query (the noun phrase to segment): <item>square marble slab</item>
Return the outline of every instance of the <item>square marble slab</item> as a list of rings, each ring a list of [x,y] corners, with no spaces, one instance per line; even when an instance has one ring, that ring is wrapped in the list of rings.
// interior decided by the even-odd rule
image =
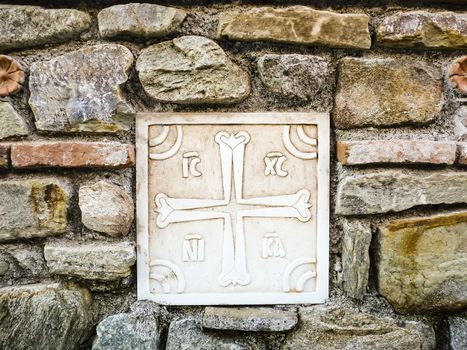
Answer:
[[[137,210],[138,232],[138,298],[152,300],[162,304],[189,305],[323,303],[328,295],[329,235],[329,113],[142,113],[137,115]]]

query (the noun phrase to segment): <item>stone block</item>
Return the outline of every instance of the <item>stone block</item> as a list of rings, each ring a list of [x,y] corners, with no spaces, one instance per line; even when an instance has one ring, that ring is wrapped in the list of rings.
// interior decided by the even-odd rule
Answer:
[[[467,48],[467,13],[442,12],[410,11],[412,12],[397,13],[385,18],[376,30],[376,40],[379,45],[393,47],[421,49],[458,49]]]
[[[320,11],[304,6],[291,6],[283,8],[259,7],[249,9],[240,13],[221,13],[218,28],[218,36],[232,40],[249,41],[267,41],[309,45],[348,48],[370,49],[371,41],[368,27],[369,17],[365,14],[360,13],[352,14],[344,14],[327,11]]]
[[[425,205],[467,203],[467,173],[457,172],[440,172],[428,174],[424,173],[408,173],[398,170],[389,170],[380,172],[346,176],[340,182],[337,190],[336,213],[342,215],[354,215],[371,214],[402,211],[416,206]]]
[[[18,114],[10,103],[6,102],[0,102],[0,139],[16,136],[23,136],[29,134],[29,130],[27,125],[23,118]]]
[[[17,168],[51,167],[74,168],[80,167],[91,168],[119,168],[130,167],[134,165],[135,161],[134,147],[129,144],[124,144],[116,142],[97,142],[75,141],[52,141],[50,142],[36,142],[14,143],[11,148],[11,159],[12,167]]]
[[[69,204],[70,192],[70,188],[67,182],[54,178],[39,178],[31,180],[12,180],[0,182],[0,219],[0,242],[41,237],[53,236],[62,234],[67,231],[67,212]]]
[[[45,243],[44,254],[50,272],[54,274],[61,275],[74,276],[86,280],[112,281],[129,276],[131,272],[131,267],[136,263],[136,255],[134,245],[128,242],[108,243],[110,242],[88,242],[84,243],[59,241]]]
[[[186,11],[180,9],[152,4],[144,3],[131,3],[129,4],[117,5],[106,8],[99,12],[98,19],[99,30],[101,37],[108,38],[123,36],[128,37],[138,37],[147,39],[150,38],[162,37],[175,32],[186,17]]]
[[[275,94],[287,98],[297,98],[303,100],[309,100],[316,97],[329,86],[333,84],[331,80],[332,76],[332,72],[329,61],[323,58],[316,56],[292,54],[282,55],[268,54],[259,58],[257,63],[259,76],[266,88]]]
[[[339,277],[340,284],[345,293],[351,297],[361,299],[366,292],[368,281],[370,262],[369,250],[372,237],[372,232],[369,224],[358,221],[351,221],[345,220],[342,225],[343,231],[342,258],[342,270]]]
[[[465,350],[467,347],[467,315],[461,315],[457,316],[449,316],[448,318],[450,346],[450,350]]]
[[[37,349],[52,350],[56,349],[71,350],[75,349],[90,336],[92,325],[91,305],[92,297],[88,290],[73,285],[65,286],[56,283],[52,284],[38,284],[0,288],[0,313],[2,317],[2,325],[0,329],[0,348],[12,350]]]
[[[6,144],[0,144],[0,169],[8,168],[9,167],[10,151],[10,145]]]
[[[223,330],[232,330],[258,332],[260,331],[273,332],[280,332],[287,331],[295,327],[298,321],[297,313],[295,312],[269,308],[264,308],[244,307],[240,308],[224,307],[207,307],[204,312],[202,324],[204,328]]]
[[[110,236],[117,237],[128,234],[134,219],[134,206],[132,198],[123,190],[119,187],[103,181],[101,181],[89,186],[81,186],[79,192],[79,203],[83,225],[90,229],[99,232],[105,233]]]
[[[462,142],[464,143],[458,143],[459,153],[459,157],[457,161],[457,163],[461,164],[462,165],[467,165],[467,142]]]
[[[467,306],[467,266],[465,262],[467,258],[467,210],[428,217],[417,217],[405,219],[394,220],[379,229],[377,241],[377,279],[379,292],[390,301],[393,306],[400,312],[415,312],[453,310],[460,309]]]
[[[3,5],[0,8],[0,50],[8,50],[28,47],[41,46],[48,44],[64,42],[77,37],[91,25],[91,17],[87,13],[72,9],[47,9],[36,6],[25,6]]]
[[[199,36],[185,36],[153,45],[142,50],[136,64],[136,69],[143,87],[147,94],[158,101],[185,104],[230,104],[240,102],[250,95],[250,84],[248,74],[230,60],[220,46],[210,39]]]
[[[356,128],[369,126],[382,127],[413,124],[420,125],[431,123],[435,119],[443,104],[443,84],[440,69],[426,62],[415,61],[387,58],[359,58],[345,57],[339,63],[337,92],[335,99],[334,122],[336,127],[341,129]]]
[[[413,140],[366,140],[364,141],[338,141],[337,146],[337,157],[339,162],[346,165],[359,165],[381,163],[398,163],[419,164],[423,163],[430,164],[453,164],[456,157],[456,142]]]
[[[115,44],[103,44],[83,48],[54,58],[48,61],[37,62],[31,65],[29,83],[30,94],[29,104],[34,114],[36,121],[36,126],[39,131],[54,132],[115,132],[129,129],[133,121],[133,109],[126,103],[120,88],[128,79],[128,74],[133,62],[133,56],[129,49],[124,46]]]
[[[327,305],[315,305],[317,306],[301,307],[299,311],[301,325],[290,333],[283,346],[283,350],[302,349],[312,349],[327,350],[344,349],[377,350],[399,349],[410,350],[433,350],[435,346],[435,336],[432,328],[420,322],[406,321],[364,313],[350,307]]]

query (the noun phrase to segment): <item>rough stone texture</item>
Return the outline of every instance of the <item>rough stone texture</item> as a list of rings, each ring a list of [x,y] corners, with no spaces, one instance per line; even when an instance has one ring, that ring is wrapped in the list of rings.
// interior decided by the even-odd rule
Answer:
[[[338,307],[322,305],[317,306],[303,307],[299,311],[301,323],[300,328],[296,328],[286,339],[283,349],[295,349],[331,350],[340,349],[377,350],[429,350],[435,348],[435,339],[433,329],[421,323],[411,321],[405,322],[385,317],[376,316],[365,313],[361,313],[350,307]]]
[[[465,136],[467,136],[467,106],[461,106],[456,112],[454,118],[455,127],[454,130],[457,136],[461,138]]]
[[[128,234],[134,219],[134,206],[132,198],[123,190],[119,187],[108,183],[104,181],[100,181],[90,186],[81,186],[79,192],[79,204],[81,212],[82,221],[85,226],[92,230],[108,234],[110,236],[117,237]]]
[[[363,223],[360,221],[350,221],[344,220],[342,226],[343,232],[342,255],[342,270],[338,280],[346,294],[354,298],[360,299],[365,295],[368,283],[369,270],[370,266],[370,258],[369,253],[372,236],[371,226],[367,223]]]
[[[448,318],[450,341],[450,350],[465,350],[467,347],[467,316],[450,316]]]
[[[87,280],[91,280],[110,281],[129,276],[131,272],[131,268],[136,261],[135,247],[130,243],[126,242],[111,243],[107,242],[93,242],[81,243],[70,241],[68,242],[58,241],[56,242],[47,242],[44,248],[44,255],[50,271],[55,274],[75,276]]]
[[[10,152],[10,145],[0,144],[0,169],[4,168],[8,168],[9,164]]]
[[[12,260],[21,270],[21,276],[35,277],[46,277],[48,273],[47,267],[43,255],[43,250],[42,246],[36,245],[31,246],[25,243],[17,244],[13,244],[4,244],[0,245],[0,258],[6,258],[11,261]]]
[[[378,127],[408,124],[426,124],[433,121],[443,105],[442,82],[440,70],[427,62],[413,61],[388,58],[346,58],[340,60],[337,93],[335,99],[335,110],[333,115],[335,126],[342,129],[370,126]]]
[[[277,332],[287,331],[295,327],[298,321],[297,312],[285,311],[269,308],[262,308],[244,307],[240,308],[224,307],[207,307],[204,312],[202,324],[204,328],[225,330],[251,331],[256,332],[260,331]]]
[[[91,18],[87,13],[72,9],[46,9],[35,6],[22,6],[0,5],[0,50],[8,50],[18,48],[37,46],[41,46],[45,44],[64,42],[76,37],[91,26]]]
[[[304,100],[309,100],[317,97],[322,90],[328,85],[332,84],[331,80],[332,74],[329,61],[323,58],[316,56],[292,54],[282,55],[268,54],[258,58],[258,70],[259,76],[264,85],[272,92],[278,95],[288,98],[296,98]]]
[[[0,276],[2,276],[6,274],[9,270],[10,268],[9,263],[8,263],[4,261],[0,261]]]
[[[0,288],[0,313],[1,317],[0,338],[0,348],[14,350],[48,349],[53,350],[57,349],[70,350],[76,349],[80,343],[88,337],[92,324],[90,310],[92,298],[89,292],[85,289],[72,286],[65,287],[58,284],[36,284],[30,285]]]
[[[397,310],[403,312],[418,312],[459,309],[467,306],[467,240],[467,211],[451,213],[420,218],[418,217],[406,219],[395,220],[380,228],[377,241],[377,271],[378,289],[381,294],[386,297]]]
[[[465,143],[460,143],[458,144],[459,150],[459,157],[457,161],[459,164],[463,165],[467,165],[467,142],[463,142]]]
[[[13,167],[18,168],[47,167],[54,167],[73,168],[80,167],[103,168],[116,168],[129,167],[134,165],[135,161],[134,147],[129,144],[124,144],[116,142],[95,142],[73,141],[58,141],[56,142],[36,142],[16,143],[12,144],[11,151],[11,162]]]
[[[53,178],[41,178],[30,180],[22,180],[0,181],[0,218],[0,242],[22,239],[51,236],[65,233],[67,230],[67,213],[70,195],[69,184],[64,181]]]
[[[467,55],[460,58],[453,62],[448,71],[449,82],[454,89],[458,92],[462,94],[467,95]]]
[[[46,62],[36,62],[31,67],[29,85],[31,93],[29,103],[36,119],[36,126],[38,130],[43,131],[78,132],[82,131],[95,132],[110,132],[128,130],[132,122],[132,109],[124,100],[120,87],[128,78],[128,74],[133,62],[133,56],[129,49],[121,45],[113,44],[106,44],[88,47],[56,57]]]
[[[455,142],[444,142],[416,140],[366,140],[364,141],[339,141],[337,144],[337,158],[342,164],[351,165],[382,163],[409,163],[448,164],[453,164],[456,158],[456,146]]]
[[[23,136],[29,134],[29,129],[26,123],[22,117],[18,114],[10,103],[6,102],[0,102],[0,139],[2,139],[14,136]]]
[[[203,332],[200,323],[194,319],[189,318],[171,322],[167,339],[166,350],[178,350],[182,349],[199,350],[240,350],[263,349],[260,345],[255,343],[252,339],[242,335],[234,338],[232,335],[223,335],[219,333]]]
[[[250,93],[250,84],[248,74],[230,60],[219,45],[210,39],[198,36],[184,36],[172,40],[153,45],[142,50],[135,66],[140,80],[147,94],[157,100],[164,102],[170,102],[184,104],[229,104],[243,101]]]
[[[422,11],[414,11],[410,12],[400,13],[385,18],[379,27],[377,28],[376,35],[377,42],[381,45],[393,47],[412,48],[422,48],[426,49],[435,48],[441,48],[458,49],[467,47],[467,13],[441,12],[433,13]]]
[[[99,31],[101,36],[105,38],[111,37],[126,36],[148,38],[161,37],[175,32],[186,17],[186,11],[170,7],[144,3],[130,3],[132,4],[119,5],[108,7],[99,12],[98,17]]]
[[[442,172],[429,174],[407,173],[397,170],[389,170],[381,172],[347,176],[339,183],[337,191],[336,213],[343,215],[353,215],[370,214],[402,211],[420,205],[467,203],[467,173],[457,172]]]
[[[240,13],[221,13],[219,20],[218,37],[244,41],[268,41],[347,48],[357,48],[368,49],[372,45],[368,27],[369,16],[362,14],[343,14],[326,11],[319,11],[303,6],[293,6],[282,8],[260,7],[250,9]]]

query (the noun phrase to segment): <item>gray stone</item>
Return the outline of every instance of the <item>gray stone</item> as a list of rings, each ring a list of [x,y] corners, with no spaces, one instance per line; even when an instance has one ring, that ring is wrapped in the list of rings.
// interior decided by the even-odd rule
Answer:
[[[268,54],[259,58],[258,63],[258,70],[260,78],[264,85],[272,92],[278,95],[288,98],[298,98],[304,100],[313,99],[322,91],[332,84],[331,79],[332,75],[328,60],[317,56],[290,54],[284,55]]]
[[[467,316],[448,316],[449,332],[450,344],[450,350],[463,350],[467,349]]]
[[[342,270],[339,277],[342,287],[346,294],[354,298],[362,298],[366,292],[370,265],[370,259],[369,252],[372,235],[370,224],[359,221],[350,221],[346,220],[342,222],[343,228],[342,261]]]
[[[4,275],[9,271],[10,267],[9,263],[5,261],[0,261],[0,276],[2,276]]]
[[[459,49],[467,47],[467,13],[443,12],[432,13],[424,11],[413,11],[409,12],[397,13],[385,18],[376,31],[376,38],[379,45],[393,47],[431,49],[435,48],[448,49]]]
[[[337,349],[360,350],[429,350],[435,348],[435,336],[432,328],[420,322],[404,321],[364,313],[350,307],[342,307],[330,305],[318,305],[300,308],[299,313],[301,322],[299,327],[292,331],[285,341],[283,349],[294,349],[333,350]]]
[[[146,350],[157,350],[159,346],[160,336],[160,331],[157,318],[157,313],[144,314],[138,313],[124,313],[110,316],[99,323],[96,330],[97,334],[92,347],[93,350],[125,350],[129,349]]]
[[[112,132],[129,129],[132,122],[131,108],[125,101],[120,88],[128,79],[128,74],[133,62],[133,55],[125,46],[114,44],[106,44],[88,47],[56,57],[46,62],[40,62],[32,64],[29,82],[31,94],[29,102],[36,119],[36,126],[39,131],[82,132]]]
[[[228,330],[251,331],[256,332],[260,331],[275,332],[287,331],[295,327],[298,321],[297,312],[285,311],[269,308],[262,308],[244,307],[240,308],[226,307],[206,307],[203,317],[203,327],[210,329]]]
[[[203,332],[202,328],[198,321],[188,318],[190,319],[183,319],[171,322],[167,339],[166,350],[179,350],[183,349],[198,350],[237,350],[264,349],[251,338],[244,336],[239,336],[235,338],[231,335],[223,335],[218,333],[208,332]]]
[[[0,50],[7,50],[19,48],[38,46],[43,46],[44,44],[65,42],[76,37],[91,26],[91,18],[87,13],[72,9],[46,9],[35,6],[26,6],[0,5]]]
[[[117,5],[106,8],[99,12],[98,17],[99,32],[102,37],[109,37],[126,36],[148,38],[162,37],[175,32],[186,17],[186,11],[180,9],[152,4],[142,3],[129,3],[131,4]]]
[[[419,313],[427,311],[432,312],[463,309],[467,306],[467,235],[467,211],[461,211],[427,217],[417,217],[390,221],[387,225],[379,228],[375,246],[375,263],[378,290],[398,311]]]
[[[142,50],[135,66],[140,80],[147,94],[158,101],[185,104],[229,104],[243,101],[250,93],[250,84],[248,74],[231,61],[220,47],[213,41],[207,38],[198,36],[184,36],[172,40],[153,45]]]
[[[36,284],[30,285],[0,288],[0,313],[1,317],[0,338],[0,348],[11,350],[31,350],[35,349],[54,350],[58,349],[69,350],[76,349],[90,334],[92,323],[90,310],[92,298],[88,290],[71,285],[66,287],[59,284]]]
[[[429,174],[407,173],[397,170],[389,170],[381,172],[347,176],[340,181],[337,190],[336,213],[342,215],[353,215],[370,214],[402,211],[420,205],[467,203],[467,173],[457,172],[442,172]]]
[[[8,256],[12,258],[17,265],[21,268],[28,277],[44,277],[48,275],[48,271],[43,255],[43,250],[41,246],[32,245],[20,243],[21,244],[6,244],[0,245],[0,255]]]
[[[455,125],[454,130],[457,136],[460,138],[467,136],[467,106],[461,106],[456,112],[454,117],[454,121]]]
[[[69,204],[70,191],[68,182],[53,178],[40,178],[32,180],[22,180],[0,181],[0,218],[0,242],[31,238],[52,236],[62,234],[67,231],[67,212]]]
[[[126,192],[116,185],[110,184],[104,181],[100,181],[90,186],[81,186],[79,192],[79,204],[81,212],[83,225],[92,230],[108,234],[110,236],[117,237],[128,234],[134,219],[134,206],[132,198]]]
[[[291,6],[282,8],[262,7],[255,7],[239,13],[221,13],[219,20],[218,37],[244,41],[266,41],[334,47],[368,49],[372,45],[368,26],[369,16],[361,13],[344,14],[327,11],[320,11],[304,6]]]
[[[27,125],[23,118],[18,114],[10,103],[0,101],[0,139],[16,136],[23,136],[29,134],[29,130]]]
[[[381,127],[399,125],[414,124],[418,125],[432,123],[443,106],[443,83],[440,69],[424,61],[415,61],[387,58],[358,58],[348,57],[341,60],[339,66],[338,83],[333,116],[336,127],[343,129],[370,126]]]
[[[93,242],[85,243],[57,241],[58,242],[46,242],[44,249],[44,255],[49,269],[53,274],[73,276],[86,280],[110,281],[129,276],[131,272],[131,268],[136,261],[135,249],[132,243],[126,242],[111,243],[107,242]]]

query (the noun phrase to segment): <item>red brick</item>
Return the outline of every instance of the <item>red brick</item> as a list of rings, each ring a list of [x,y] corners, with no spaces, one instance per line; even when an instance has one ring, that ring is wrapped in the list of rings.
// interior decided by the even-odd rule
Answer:
[[[465,143],[460,143],[458,144],[459,150],[459,157],[457,161],[459,164],[463,165],[467,165],[467,142],[463,142]]]
[[[65,168],[88,167],[108,168],[127,167],[134,165],[135,160],[134,147],[131,145],[114,142],[93,142],[71,141],[61,141],[57,142],[37,142],[17,143],[11,144],[11,162],[13,167],[18,168],[47,167],[60,167]]]
[[[10,149],[10,145],[2,144],[0,144],[0,169],[7,168],[9,164],[9,157]]]
[[[366,140],[364,141],[341,141],[337,143],[337,155],[338,159],[342,164],[351,165],[355,165],[381,163],[410,163],[415,164],[419,163],[438,164],[453,164],[456,156],[456,144],[453,142],[427,141],[419,140]]]

